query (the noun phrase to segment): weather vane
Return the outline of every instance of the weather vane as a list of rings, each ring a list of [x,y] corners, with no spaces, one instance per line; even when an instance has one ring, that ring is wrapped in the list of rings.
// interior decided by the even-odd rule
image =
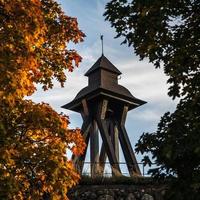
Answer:
[[[100,37],[102,45],[102,55],[104,55],[103,48],[103,35],[100,36]]]

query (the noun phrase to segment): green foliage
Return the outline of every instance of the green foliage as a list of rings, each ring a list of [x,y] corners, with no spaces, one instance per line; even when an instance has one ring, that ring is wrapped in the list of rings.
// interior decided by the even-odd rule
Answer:
[[[169,90],[169,95],[175,98],[190,93],[192,88],[194,89],[196,85],[199,86],[200,75],[199,72],[200,68],[199,63],[199,48],[200,44],[199,35],[199,29],[200,19],[199,15],[200,11],[200,2],[188,0],[180,1],[167,0],[161,1],[147,1],[135,0],[133,1],[121,0],[113,1],[107,4],[105,13],[106,19],[110,21],[112,26],[116,28],[117,37],[121,36],[125,37],[124,43],[128,43],[129,46],[133,46],[137,55],[142,59],[146,57],[157,67],[164,66],[164,72],[169,76],[168,83],[172,84]]]
[[[158,126],[157,132],[153,133],[146,133],[142,135],[136,146],[137,152],[146,153],[150,152],[153,156],[154,161],[159,167],[155,169],[149,171],[153,176],[157,178],[166,177],[177,177],[177,179],[173,179],[171,191],[173,196],[169,195],[169,199],[188,199],[188,195],[192,199],[198,199],[198,193],[200,186],[200,167],[199,169],[200,156],[200,106],[199,102],[195,104],[192,100],[181,100],[181,102],[179,103],[175,112],[171,114],[167,113],[162,117],[160,122]],[[147,164],[151,163],[148,159]],[[181,193],[181,198],[179,193]]]
[[[142,59],[146,58],[157,67],[163,67],[165,74],[169,77],[168,82],[170,85],[168,93],[173,99],[179,97],[180,100],[174,113],[166,113],[162,118],[155,133],[144,133],[141,137],[136,146],[136,151],[147,154],[143,159],[147,164],[151,164],[151,160],[148,156],[148,152],[152,154],[154,162],[159,166],[149,172],[155,177],[173,177],[170,191],[165,198],[170,199],[186,200],[190,199],[194,200],[199,199],[200,185],[200,36],[199,32],[200,28],[200,2],[196,0],[172,1],[174,0],[154,1],[146,1],[136,0],[132,1],[122,0],[113,0],[107,4],[105,13],[106,19],[110,21],[112,26],[116,29],[117,37],[124,37],[125,39],[123,43],[127,43],[134,48],[136,54]]]

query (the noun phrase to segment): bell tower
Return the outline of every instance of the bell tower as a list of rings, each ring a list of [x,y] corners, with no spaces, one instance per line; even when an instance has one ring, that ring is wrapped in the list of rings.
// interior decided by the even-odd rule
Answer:
[[[82,89],[71,102],[64,105],[63,108],[68,109],[80,113],[83,119],[81,130],[87,146],[84,154],[78,157],[73,155],[72,158],[77,170],[82,174],[86,153],[89,141],[90,141],[90,148],[91,176],[94,177],[98,175],[103,175],[107,156],[111,167],[113,176],[121,176],[121,170],[119,164],[119,143],[122,149],[127,166],[130,176],[134,176],[141,175],[141,173],[134,154],[128,135],[125,128],[125,124],[127,113],[131,110],[146,103],[146,102],[135,97],[124,87],[118,84],[118,77],[121,73],[103,54],[90,69],[85,74],[88,78],[88,86]],[[99,138],[101,136],[103,142],[99,148]]]

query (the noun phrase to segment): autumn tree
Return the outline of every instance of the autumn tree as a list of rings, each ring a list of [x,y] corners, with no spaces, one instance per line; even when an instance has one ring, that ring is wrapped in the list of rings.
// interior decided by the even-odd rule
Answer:
[[[68,189],[78,182],[79,176],[75,170],[70,160],[66,156],[66,151],[69,150],[76,154],[82,153],[84,149],[84,142],[78,129],[72,130],[68,128],[69,121],[67,116],[56,113],[49,105],[44,103],[36,104],[30,100],[26,100],[26,97],[32,95],[36,90],[36,84],[40,84],[46,90],[53,87],[53,80],[57,80],[63,86],[66,79],[65,70],[72,71],[80,62],[81,58],[75,50],[66,48],[69,42],[79,43],[83,40],[84,34],[79,30],[76,18],[70,17],[64,14],[59,5],[53,0],[0,0],[0,108],[0,199],[4,200],[13,199],[67,199],[66,194]]]
[[[146,153],[145,161],[150,163],[149,152],[153,157],[153,161],[159,166],[155,169],[149,172],[155,177],[173,177],[170,190],[166,195],[166,199],[171,199],[186,200],[190,199],[195,200],[199,199],[200,187],[200,33],[200,1],[194,0],[172,1],[174,0],[154,1],[132,0],[133,1],[123,0],[112,0],[107,4],[105,14],[106,18],[116,30],[118,37],[123,37],[125,43],[134,48],[135,53],[142,59],[147,58],[157,68],[163,67],[164,72],[168,77],[169,90],[168,95],[174,99],[178,98],[179,102],[174,113],[167,112],[162,118],[155,133],[144,133],[141,137],[136,146],[138,152]]]

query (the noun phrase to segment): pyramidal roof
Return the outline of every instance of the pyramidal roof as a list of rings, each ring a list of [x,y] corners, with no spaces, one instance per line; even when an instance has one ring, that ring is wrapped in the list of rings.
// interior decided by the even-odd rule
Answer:
[[[85,76],[89,76],[90,74],[98,69],[103,69],[119,75],[122,73],[106,58],[103,54],[96,62],[85,74]]]
[[[99,84],[99,82],[94,79],[92,81],[96,82],[93,84],[89,84],[81,90],[79,92],[74,99],[70,102],[62,106],[64,108],[78,112],[81,112],[82,100],[85,99],[89,102],[90,101],[95,100],[93,99],[103,97],[110,98],[112,101],[114,98],[115,102],[119,101],[129,105],[129,110],[133,109],[137,107],[146,103],[146,102],[135,97],[131,94],[129,90],[124,87],[120,85],[119,85],[117,80],[113,81],[110,81],[113,79],[109,79],[110,75],[112,77],[113,74],[117,76],[121,74],[121,73],[103,54],[90,69],[86,72],[85,76],[88,76],[90,79],[90,75],[94,72],[102,70],[102,69],[107,71],[111,73],[107,73],[105,79],[108,78],[106,84]],[[98,80],[98,77],[102,75],[99,73],[95,74],[95,76]]]

